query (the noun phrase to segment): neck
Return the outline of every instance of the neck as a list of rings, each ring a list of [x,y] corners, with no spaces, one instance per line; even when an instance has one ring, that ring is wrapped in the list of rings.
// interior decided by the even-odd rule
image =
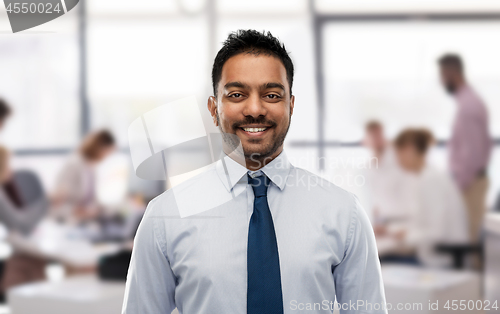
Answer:
[[[224,148],[225,153],[231,158],[246,168],[251,171],[255,171],[261,169],[275,159],[283,150],[283,144],[270,156],[262,158],[257,158],[257,155],[252,156],[248,157],[244,156],[244,154],[238,150],[234,150],[229,153]]]
[[[252,171],[255,171],[260,169],[268,164],[272,161],[283,151],[282,145],[279,149],[270,156],[260,159],[253,157],[253,156],[249,158],[245,158],[246,168]]]
[[[464,88],[467,85],[465,80],[462,78],[458,80],[457,85],[457,92]]]

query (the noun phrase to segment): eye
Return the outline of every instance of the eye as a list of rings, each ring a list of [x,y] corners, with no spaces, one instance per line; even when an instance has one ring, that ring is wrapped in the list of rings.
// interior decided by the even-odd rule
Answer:
[[[275,100],[281,98],[279,95],[274,94],[271,94],[264,96],[267,97],[267,98]]]
[[[243,95],[239,93],[235,93],[230,95],[229,96],[229,97],[238,98],[242,97]]]

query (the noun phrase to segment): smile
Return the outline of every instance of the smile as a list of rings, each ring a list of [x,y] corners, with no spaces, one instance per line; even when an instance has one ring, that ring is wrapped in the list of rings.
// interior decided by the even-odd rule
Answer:
[[[251,133],[263,132],[264,131],[268,128],[265,127],[263,128],[241,128],[245,131]]]
[[[240,126],[239,128],[246,136],[251,138],[255,138],[263,136],[269,132],[273,127],[274,126],[264,125],[260,124],[262,125],[248,125]]]

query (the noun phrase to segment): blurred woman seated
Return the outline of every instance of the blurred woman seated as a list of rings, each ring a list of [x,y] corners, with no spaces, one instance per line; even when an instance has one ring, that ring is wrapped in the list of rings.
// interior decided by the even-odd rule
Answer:
[[[47,199],[44,195],[40,195],[39,199],[33,201],[29,204],[25,204],[19,195],[18,190],[24,188],[16,186],[12,179],[12,172],[9,165],[10,156],[8,150],[0,146],[0,223],[10,232],[15,232],[25,236],[30,234],[41,219],[48,213],[49,203]],[[2,281],[2,290],[4,291],[13,286],[24,283],[40,280],[45,277],[44,271],[46,262],[42,259],[22,253],[13,252],[15,253],[7,260],[4,271]]]
[[[79,223],[95,219],[101,214],[101,209],[96,199],[95,193],[96,175],[96,169],[97,164],[106,158],[115,148],[115,141],[113,136],[108,130],[101,130],[90,134],[86,137],[78,151],[71,155],[64,166],[59,176],[53,198],[53,203],[54,207],[53,214],[60,220],[70,223]]]
[[[406,199],[402,200],[399,194],[397,198],[401,203],[402,214],[395,220],[379,218],[374,228],[379,242],[392,241],[393,245],[391,250],[385,250],[385,254],[381,256],[381,261],[409,261],[431,267],[446,267],[451,266],[451,256],[446,255],[436,252],[436,245],[441,244],[463,244],[468,242],[466,209],[458,189],[450,178],[446,174],[442,173],[426,162],[426,153],[434,141],[431,133],[423,129],[408,129],[399,134],[394,143],[396,150],[397,159],[406,176],[401,178],[400,186],[406,190]]]
[[[37,200],[30,204],[24,204],[19,195],[18,188],[12,180],[12,172],[9,165],[9,161],[10,157],[7,149],[3,147],[0,147],[0,183],[2,187],[0,190],[0,221],[8,230],[18,232],[24,235],[28,234],[33,230],[36,225],[46,214],[49,206],[48,200],[42,196]]]

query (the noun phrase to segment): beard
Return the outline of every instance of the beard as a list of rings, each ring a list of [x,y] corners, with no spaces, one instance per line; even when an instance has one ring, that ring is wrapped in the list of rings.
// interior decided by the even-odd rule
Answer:
[[[275,135],[271,140],[270,145],[260,145],[263,147],[258,151],[250,151],[244,147],[242,152],[237,150],[241,142],[239,138],[236,134],[224,132],[217,113],[216,117],[220,132],[221,132],[224,142],[229,148],[231,152],[236,152],[241,154],[247,159],[258,160],[262,160],[271,156],[279,149],[284,142],[291,123],[291,114],[290,112],[287,128],[282,132]],[[242,125],[249,124],[262,124],[269,125],[272,127],[276,127],[277,123],[273,121],[263,118],[255,118],[247,116],[245,120],[233,123],[231,128],[234,130]]]
[[[450,82],[451,83],[446,83],[445,86],[446,91],[450,94],[453,95],[456,93],[457,89],[456,85],[455,84]]]

